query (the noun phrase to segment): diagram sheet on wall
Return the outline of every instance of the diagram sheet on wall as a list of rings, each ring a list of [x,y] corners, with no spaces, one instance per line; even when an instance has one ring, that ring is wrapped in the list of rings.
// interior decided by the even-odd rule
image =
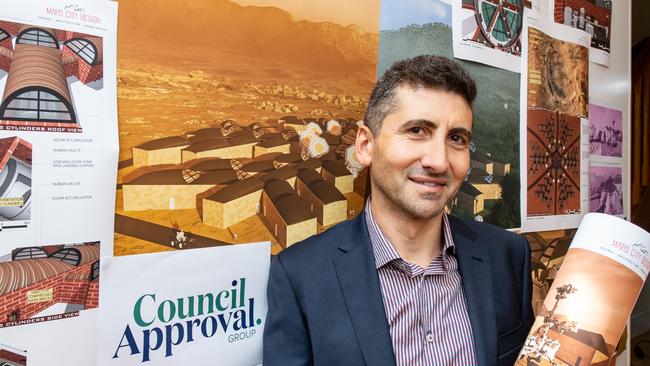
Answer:
[[[112,229],[117,153],[116,60],[116,28],[117,4],[109,1],[73,3],[53,0],[49,1],[21,0],[4,7],[0,16],[0,347],[10,353],[13,364],[34,366],[58,364],[92,365],[95,348],[100,256],[112,253]]]
[[[539,231],[577,227],[582,217],[588,211],[588,167],[589,149],[588,130],[588,55],[589,37],[585,32],[571,29],[543,20],[529,19],[529,29],[524,34],[524,66],[521,81],[522,100],[521,109],[522,122],[521,137],[521,193],[523,198],[521,202],[522,231]]]
[[[519,0],[496,1],[490,0],[452,0],[453,38],[453,47],[454,57],[481,63],[515,72],[520,72],[521,66],[522,42],[522,34],[526,26],[526,19],[531,7],[531,1]]]

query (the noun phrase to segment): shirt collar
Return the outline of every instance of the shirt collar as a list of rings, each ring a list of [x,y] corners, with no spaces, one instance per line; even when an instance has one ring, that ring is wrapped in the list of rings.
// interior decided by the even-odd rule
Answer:
[[[383,233],[374,218],[370,203],[371,198],[369,197],[364,209],[366,222],[373,249],[377,269],[378,269],[395,260],[402,259],[394,247]],[[443,214],[443,247],[442,252],[444,256],[450,253],[455,253],[455,247],[447,215],[444,211]]]

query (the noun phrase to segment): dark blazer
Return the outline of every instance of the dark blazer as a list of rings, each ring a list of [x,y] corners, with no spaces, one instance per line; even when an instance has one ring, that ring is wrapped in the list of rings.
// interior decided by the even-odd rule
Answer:
[[[321,365],[344,366],[361,365],[380,365],[391,366],[396,364],[383,303],[372,247],[363,213],[355,218],[337,225],[320,234],[288,248],[272,259],[268,289],[269,308],[264,330],[264,366]],[[450,224],[473,332],[476,355],[479,365],[512,365],[532,325],[533,319],[531,303],[530,248],[524,238],[490,225],[463,220],[450,216]]]

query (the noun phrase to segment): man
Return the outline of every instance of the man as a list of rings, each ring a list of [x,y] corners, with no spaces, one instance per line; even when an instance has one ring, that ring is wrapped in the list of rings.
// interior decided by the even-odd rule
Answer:
[[[364,125],[358,129],[355,153],[362,164],[370,167],[371,196],[360,215],[283,251],[272,260],[268,292],[269,308],[264,334],[264,366],[285,365],[512,365],[532,325],[529,247],[525,239],[490,225],[461,220],[445,214],[444,207],[455,196],[469,169],[472,122],[471,104],[476,94],[475,84],[459,64],[442,57],[421,56],[394,64],[377,83],[370,99]]]

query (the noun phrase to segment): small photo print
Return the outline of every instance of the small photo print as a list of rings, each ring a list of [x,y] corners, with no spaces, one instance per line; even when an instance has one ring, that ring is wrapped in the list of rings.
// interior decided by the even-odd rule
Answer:
[[[589,138],[590,155],[613,157],[622,157],[622,144],[623,140],[622,123],[622,111],[616,110],[601,106],[589,104],[589,123],[590,127]]]
[[[591,35],[591,47],[610,53],[611,28],[610,26],[611,20],[612,0],[555,0],[554,18],[556,22],[578,29],[585,31]]]
[[[589,211],[615,215],[624,215],[623,203],[622,172],[622,167],[617,167],[597,166],[591,165],[589,176]]]
[[[16,248],[6,255],[0,258],[0,305],[0,328],[16,326],[75,317],[84,310],[98,307],[99,279],[99,266],[100,246],[98,241],[63,245],[54,245]]]

